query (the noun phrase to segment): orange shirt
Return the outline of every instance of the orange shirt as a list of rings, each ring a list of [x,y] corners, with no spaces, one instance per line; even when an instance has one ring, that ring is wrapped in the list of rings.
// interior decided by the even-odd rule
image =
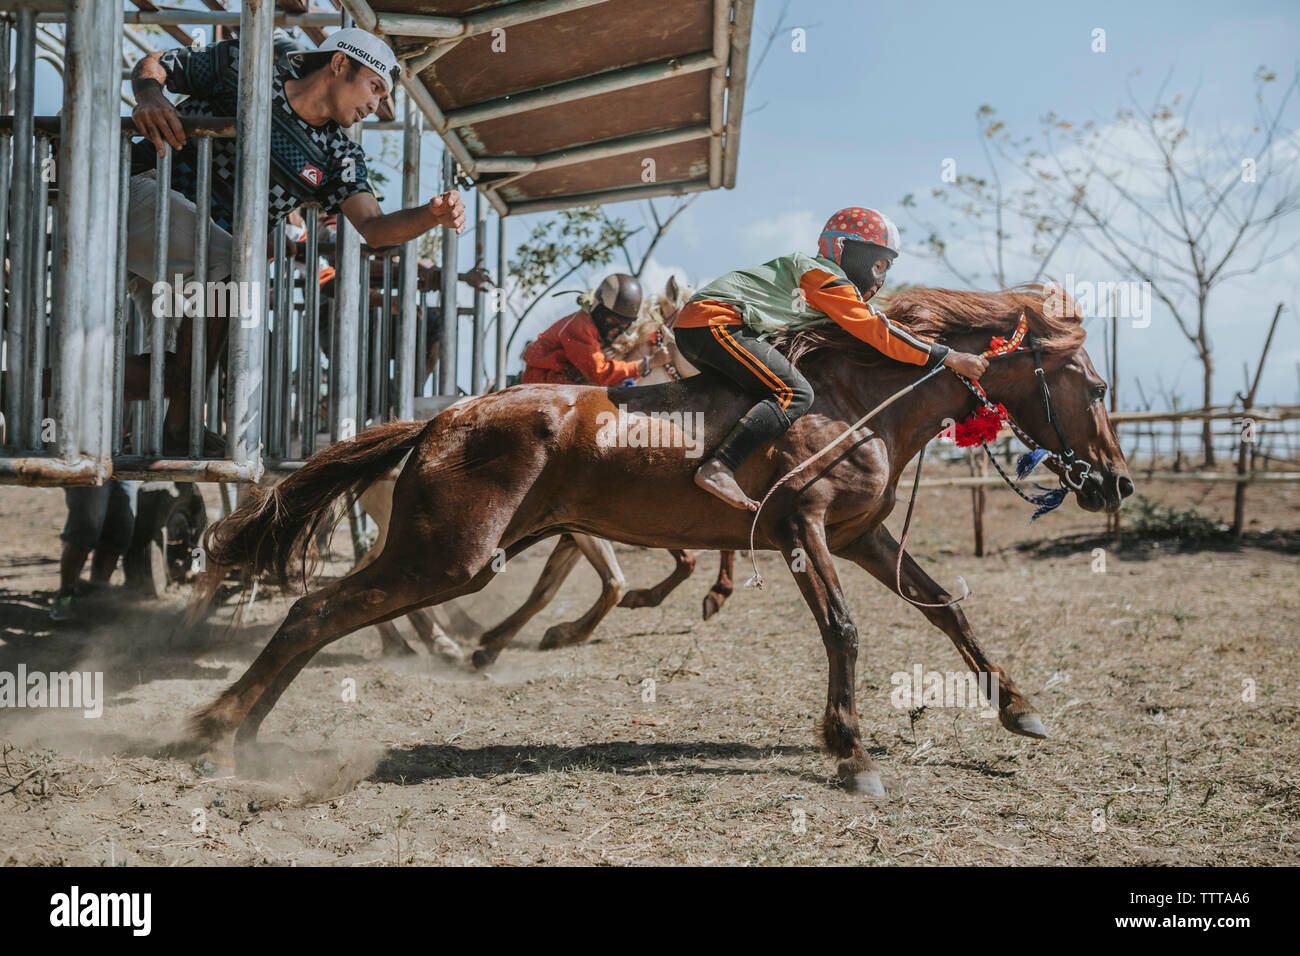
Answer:
[[[619,385],[626,379],[638,379],[641,375],[641,363],[612,360],[605,356],[596,326],[588,314],[580,310],[553,324],[523,351],[523,359],[526,366],[521,378],[521,383],[571,384],[583,380],[592,384],[606,386]]]

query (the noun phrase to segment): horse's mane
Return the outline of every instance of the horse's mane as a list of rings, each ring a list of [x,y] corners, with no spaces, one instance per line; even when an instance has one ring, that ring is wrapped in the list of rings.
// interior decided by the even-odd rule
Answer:
[[[910,288],[891,295],[881,304],[891,320],[913,333],[938,342],[972,330],[987,330],[991,335],[1007,336],[1013,331],[1022,311],[1030,328],[1045,353],[1073,351],[1083,343],[1086,334],[1082,326],[1082,315],[1073,299],[1058,285],[1027,284],[998,292],[963,291],[937,288]],[[857,364],[872,366],[888,361],[882,354],[869,347],[836,324],[829,323],[797,331],[778,333],[772,344],[797,365],[834,353],[843,353]]]

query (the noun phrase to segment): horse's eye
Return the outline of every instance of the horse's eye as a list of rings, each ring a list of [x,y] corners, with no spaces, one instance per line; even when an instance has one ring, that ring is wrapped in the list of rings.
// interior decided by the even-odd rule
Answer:
[[[1091,399],[1094,401],[1100,401],[1105,397],[1107,389],[1104,384],[1094,387],[1091,391]]]

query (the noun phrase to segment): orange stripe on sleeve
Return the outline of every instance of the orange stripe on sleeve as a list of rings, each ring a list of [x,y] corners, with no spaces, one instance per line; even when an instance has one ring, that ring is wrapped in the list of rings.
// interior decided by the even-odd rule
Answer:
[[[892,323],[882,314],[874,312],[861,297],[853,283],[820,269],[810,269],[800,277],[800,287],[808,303],[812,308],[825,314],[855,337],[871,346],[890,358],[909,364],[927,365],[934,354],[929,341],[914,335]]]
[[[675,328],[695,328],[709,326],[720,326],[741,325],[742,321],[735,307],[715,300],[700,300],[687,303],[673,324]]]

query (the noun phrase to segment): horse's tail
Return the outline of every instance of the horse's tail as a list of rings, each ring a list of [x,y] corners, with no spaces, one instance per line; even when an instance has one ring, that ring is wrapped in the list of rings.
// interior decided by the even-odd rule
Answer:
[[[245,567],[253,576],[273,567],[282,585],[287,585],[290,559],[302,553],[304,585],[307,574],[306,551],[314,532],[333,516],[333,501],[346,493],[354,497],[400,462],[416,443],[429,421],[397,421],[369,428],[351,440],[337,442],[311,457],[301,468],[270,489],[253,489],[247,502],[210,528],[204,538],[208,564],[226,568]]]

